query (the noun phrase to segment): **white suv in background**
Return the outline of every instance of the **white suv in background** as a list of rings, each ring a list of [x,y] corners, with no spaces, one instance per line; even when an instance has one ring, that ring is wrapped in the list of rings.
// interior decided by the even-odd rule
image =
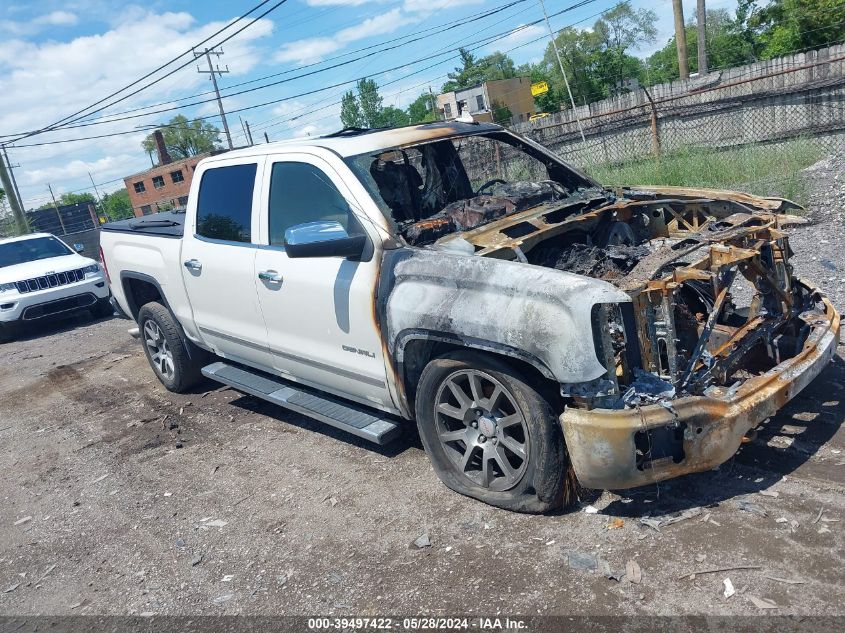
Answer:
[[[64,314],[83,309],[90,309],[94,316],[105,316],[113,313],[109,301],[110,293],[102,268],[96,261],[80,255],[54,236],[44,232],[0,240],[0,343],[10,340],[20,328],[29,322]]]

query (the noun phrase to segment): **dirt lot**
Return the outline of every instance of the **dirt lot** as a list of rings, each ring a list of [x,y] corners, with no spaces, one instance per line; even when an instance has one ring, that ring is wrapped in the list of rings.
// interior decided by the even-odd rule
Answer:
[[[127,322],[116,319],[92,323],[82,318],[43,329],[0,349],[0,466],[4,475],[0,483],[0,614],[499,614],[845,614],[845,433],[841,427],[845,411],[845,349],[810,387],[762,428],[756,440],[718,470],[619,494],[606,492],[591,502],[599,513],[589,514],[582,508],[552,516],[524,516],[500,511],[452,493],[436,480],[413,429],[391,447],[380,449],[286,411],[209,383],[188,397],[167,393],[153,377],[138,343],[126,336]],[[793,240],[798,270],[824,287],[839,307],[845,306],[845,247],[838,215],[818,215],[819,224],[797,230]],[[643,576],[638,585],[570,567],[569,552],[598,555],[615,574],[636,560]],[[639,520],[699,508],[698,515],[655,530]],[[752,568],[680,578],[696,570],[740,566]],[[426,533],[432,546],[417,550],[409,545]],[[723,579],[730,578],[737,594],[725,599]],[[754,599],[772,600],[778,609],[760,609]]]

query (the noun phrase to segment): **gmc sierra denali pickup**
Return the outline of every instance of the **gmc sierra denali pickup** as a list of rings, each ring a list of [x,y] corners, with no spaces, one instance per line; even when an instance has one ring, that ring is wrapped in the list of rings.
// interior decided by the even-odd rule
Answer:
[[[404,420],[414,420],[436,474],[453,490],[503,508],[539,513],[576,501],[578,488],[628,488],[714,467],[732,456],[752,430],[806,386],[832,358],[839,338],[839,314],[817,288],[793,275],[786,225],[800,222],[790,201],[731,192],[661,187],[605,188],[536,143],[494,125],[455,122],[382,130],[348,129],[325,137],[255,146],[204,159],[196,168],[185,214],[158,215],[110,224],[102,232],[103,257],[114,297],[126,315],[135,320],[151,366],[167,390],[184,391],[205,376],[381,444],[396,437]]]

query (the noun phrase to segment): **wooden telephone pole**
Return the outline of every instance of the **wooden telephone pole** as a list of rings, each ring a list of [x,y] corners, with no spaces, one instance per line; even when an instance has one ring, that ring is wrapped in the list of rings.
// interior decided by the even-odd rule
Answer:
[[[209,70],[205,71],[198,66],[197,69],[200,74],[209,74],[212,81],[215,92],[221,118],[229,150],[233,149],[233,146],[222,102],[220,95],[216,77],[229,72],[228,66],[223,70],[219,69],[219,65],[215,68],[212,66],[211,55],[219,57],[224,54],[222,50],[210,49],[206,48],[203,52],[199,53],[194,51],[195,58],[205,56],[207,60]]]
[[[706,44],[706,11],[705,0],[697,0],[697,8],[696,12],[697,16],[697,50],[698,71],[699,75],[705,75],[708,71]]]
[[[16,183],[13,180],[11,166],[11,162],[8,162],[8,157],[4,145],[2,155],[0,158],[0,181],[8,199],[17,227],[18,233],[23,234],[30,232],[26,216],[23,210]],[[7,161],[9,166],[7,171]]]
[[[687,51],[683,10],[682,0],[672,0],[673,6],[675,34],[679,66],[679,72],[681,80],[689,78],[689,69],[687,55]]]

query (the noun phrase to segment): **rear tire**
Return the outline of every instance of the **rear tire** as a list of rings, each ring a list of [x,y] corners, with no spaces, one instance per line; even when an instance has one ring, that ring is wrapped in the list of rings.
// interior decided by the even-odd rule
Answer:
[[[459,351],[431,361],[422,373],[416,395],[416,415],[420,436],[437,476],[452,490],[494,506],[517,512],[541,513],[574,503],[578,497],[577,483],[570,465],[560,425],[550,404],[521,374],[496,358],[470,351]]]
[[[170,391],[177,393],[183,393],[202,380],[201,369],[205,364],[209,354],[184,338],[175,319],[167,308],[155,301],[144,305],[139,311],[138,321],[142,344],[149,362],[160,382]]]

